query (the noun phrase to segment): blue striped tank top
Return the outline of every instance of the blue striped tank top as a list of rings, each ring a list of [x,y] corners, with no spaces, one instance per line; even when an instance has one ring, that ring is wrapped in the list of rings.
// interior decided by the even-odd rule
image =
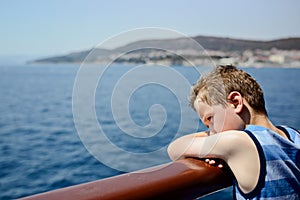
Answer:
[[[234,196],[238,199],[263,199],[282,200],[286,199],[291,200],[300,200],[300,133],[297,131],[291,128],[283,126],[277,127],[286,133],[289,140],[274,132],[264,127],[252,125],[249,125],[244,131],[249,135],[256,145],[260,159],[260,173],[258,182],[254,190],[249,193],[245,194],[242,192],[235,181],[234,186]]]

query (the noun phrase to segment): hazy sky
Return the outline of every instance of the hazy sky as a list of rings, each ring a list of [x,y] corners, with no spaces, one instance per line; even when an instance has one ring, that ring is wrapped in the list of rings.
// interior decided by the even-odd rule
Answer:
[[[260,39],[267,40],[288,37],[300,37],[300,0],[294,0],[184,0],[180,1],[172,0],[101,0],[23,0],[0,0],[0,55],[57,55],[90,48],[112,36],[131,29],[145,27],[159,27],[173,29],[190,36],[203,35],[222,36],[249,39]]]

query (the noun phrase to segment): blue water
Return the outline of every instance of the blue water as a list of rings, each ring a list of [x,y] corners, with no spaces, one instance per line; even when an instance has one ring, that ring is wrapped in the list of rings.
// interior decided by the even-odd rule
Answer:
[[[168,162],[166,152],[155,159],[143,162],[144,165],[134,162],[127,162],[112,166],[107,166],[91,155],[83,143],[76,131],[72,110],[72,95],[75,78],[79,69],[78,65],[22,65],[18,66],[0,66],[0,153],[0,199],[12,199],[64,187],[108,177],[123,173],[115,168],[127,166],[130,170],[145,165],[153,165]],[[151,128],[158,133],[153,137],[148,137],[147,132],[144,138],[129,136],[114,122],[114,117],[111,111],[110,103],[113,87],[124,74],[134,68],[127,66],[115,66],[107,71],[99,82],[95,95],[95,107],[97,118],[104,132],[109,133],[107,136],[111,142],[128,152],[141,153],[150,152],[160,149],[164,149],[176,137],[185,132],[189,133],[196,124],[199,131],[204,127],[197,121],[197,117],[187,106],[182,110],[188,113],[188,124],[184,124],[183,129],[176,135],[179,127],[181,111],[177,108],[183,104],[187,104],[187,99],[178,99],[175,92],[159,84],[149,84],[137,89],[127,101],[132,120],[128,120],[125,115],[118,115],[121,125],[132,131],[131,126],[135,124],[142,127],[152,123],[148,112],[152,105],[159,104],[165,109],[165,113],[159,108],[152,116],[154,125],[164,120],[163,115],[167,118],[161,130],[155,130],[155,125]],[[300,69],[265,68],[261,69],[249,68],[245,69],[254,76],[262,86],[265,93],[266,102],[270,118],[275,124],[286,124],[300,129],[300,86]],[[192,83],[196,81],[198,77],[193,68],[179,67],[174,68]],[[108,162],[116,163],[127,157],[116,157],[104,146],[99,145],[98,149],[107,151]],[[231,199],[231,190],[227,189],[221,193],[202,199],[211,199],[218,198],[217,195],[222,195],[222,199]],[[162,71],[160,75],[166,79],[170,77]],[[174,80],[179,89],[181,83]],[[135,79],[145,79],[146,77],[139,76]],[[154,68],[159,71],[160,67]]]

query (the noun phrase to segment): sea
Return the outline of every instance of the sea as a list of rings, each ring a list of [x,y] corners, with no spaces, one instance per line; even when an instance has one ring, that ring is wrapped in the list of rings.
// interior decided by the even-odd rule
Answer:
[[[198,80],[200,74],[205,73],[208,67],[160,66],[139,66],[114,64],[110,66],[69,64],[20,64],[18,65],[0,65],[0,199],[14,199],[78,184],[89,182],[169,162],[166,150],[169,143],[176,138],[182,135],[206,129],[199,120],[196,114],[188,105],[189,87]],[[264,91],[269,118],[275,125],[287,125],[300,129],[300,68],[269,67],[261,68],[243,68],[257,79]],[[232,199],[232,187],[202,198],[206,200],[217,199]]]

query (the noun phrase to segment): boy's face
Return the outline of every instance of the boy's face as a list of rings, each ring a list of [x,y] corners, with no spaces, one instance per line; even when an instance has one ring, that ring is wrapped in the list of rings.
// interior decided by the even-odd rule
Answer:
[[[194,103],[194,105],[198,115],[204,124],[205,125],[210,129],[210,134],[214,134],[225,131],[230,130],[242,130],[246,127],[243,121],[236,112],[234,108],[234,107],[229,104],[228,104],[225,109],[224,106],[220,105],[215,105],[211,106],[207,104],[202,102],[198,99],[196,99]]]

